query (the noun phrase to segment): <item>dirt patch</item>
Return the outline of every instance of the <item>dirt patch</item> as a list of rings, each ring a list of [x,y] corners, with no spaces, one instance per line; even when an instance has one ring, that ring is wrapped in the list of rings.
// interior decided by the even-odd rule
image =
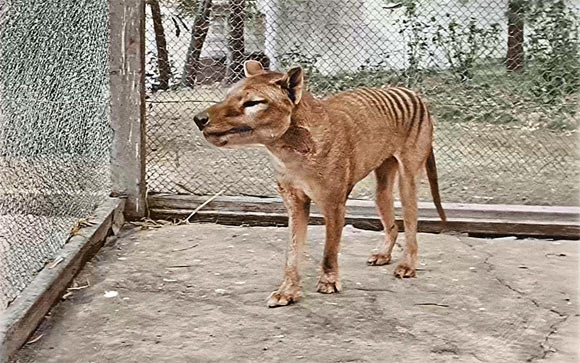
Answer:
[[[436,131],[436,155],[443,201],[448,202],[506,204],[555,205],[580,205],[580,169],[578,162],[580,155],[576,146],[577,134],[545,130],[476,123],[453,123],[439,122]],[[186,193],[190,191],[196,194],[211,195],[225,188],[226,194],[268,196],[277,195],[275,179],[268,154],[260,149],[221,150],[210,146],[203,138],[193,123],[193,115],[224,97],[221,89],[201,87],[192,91],[183,90],[157,93],[149,99],[148,110],[147,175],[150,192]],[[374,195],[374,178],[372,175],[358,184],[350,197],[357,199],[372,199]],[[420,199],[431,200],[427,182],[423,180],[420,190]]]
[[[54,309],[34,336],[42,338],[23,349],[12,363],[47,362],[263,362],[293,361],[316,362],[474,362],[527,361],[576,362],[578,358],[578,251],[576,242],[503,239],[485,240],[449,235],[419,235],[420,263],[417,279],[398,280],[392,276],[393,266],[369,267],[364,262],[382,234],[346,227],[340,260],[344,292],[336,295],[317,294],[315,289],[324,233],[323,227],[310,227],[309,251],[302,268],[304,298],[298,305],[268,310],[265,299],[281,280],[287,233],[287,228],[258,228],[228,227],[209,224],[195,224],[140,232],[126,230],[123,237],[106,245],[77,278],[78,285],[91,284],[88,288],[76,290]]]

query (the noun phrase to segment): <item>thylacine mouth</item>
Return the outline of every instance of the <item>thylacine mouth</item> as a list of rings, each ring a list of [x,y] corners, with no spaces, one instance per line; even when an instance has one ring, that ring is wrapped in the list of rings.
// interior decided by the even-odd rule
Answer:
[[[247,126],[238,126],[240,127],[235,127],[226,131],[220,132],[209,132],[208,131],[207,136],[219,137],[227,135],[234,134],[248,133],[254,130],[251,127]]]

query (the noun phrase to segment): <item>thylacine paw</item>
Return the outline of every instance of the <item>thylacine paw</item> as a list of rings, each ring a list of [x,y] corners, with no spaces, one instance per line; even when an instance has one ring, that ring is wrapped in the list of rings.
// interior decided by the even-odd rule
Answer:
[[[391,261],[391,254],[375,253],[373,253],[369,258],[366,263],[371,266],[379,266],[389,264]]]
[[[337,273],[330,272],[328,273],[323,273],[320,278],[317,285],[317,292],[328,294],[341,292],[342,290],[340,279]]]

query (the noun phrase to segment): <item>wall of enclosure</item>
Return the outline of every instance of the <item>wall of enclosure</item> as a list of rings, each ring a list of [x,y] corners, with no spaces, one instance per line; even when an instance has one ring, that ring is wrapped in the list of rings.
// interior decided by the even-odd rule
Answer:
[[[3,0],[0,3],[0,312],[10,304],[46,264],[56,259],[62,246],[91,215],[95,208],[110,192],[109,160],[112,134],[109,124],[108,0],[47,1]]]
[[[277,71],[299,63],[306,69],[308,89],[320,97],[359,86],[403,85],[420,92],[428,102],[436,121],[436,152],[443,198],[445,202],[551,205],[579,205],[577,129],[579,122],[580,59],[578,54],[580,5],[576,0],[454,0],[444,1],[410,0],[395,2],[379,0],[268,0],[191,1],[181,0],[149,0],[146,15],[147,115],[147,180],[149,193],[184,193],[211,195],[223,190],[230,195],[276,195],[274,177],[267,154],[262,150],[219,150],[208,146],[193,124],[193,115],[222,98],[230,84],[240,78],[241,64],[245,59],[257,59]],[[351,198],[373,199],[374,181],[371,176],[357,185]],[[421,199],[430,199],[428,188],[422,183]]]

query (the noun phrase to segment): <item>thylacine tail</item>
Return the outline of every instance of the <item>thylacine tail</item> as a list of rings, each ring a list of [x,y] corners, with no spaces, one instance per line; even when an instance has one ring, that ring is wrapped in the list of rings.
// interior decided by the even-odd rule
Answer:
[[[446,221],[446,217],[445,212],[441,204],[441,200],[439,191],[437,171],[434,153],[432,146],[429,155],[426,162],[426,170],[433,199],[436,209],[444,225],[445,225]]]

